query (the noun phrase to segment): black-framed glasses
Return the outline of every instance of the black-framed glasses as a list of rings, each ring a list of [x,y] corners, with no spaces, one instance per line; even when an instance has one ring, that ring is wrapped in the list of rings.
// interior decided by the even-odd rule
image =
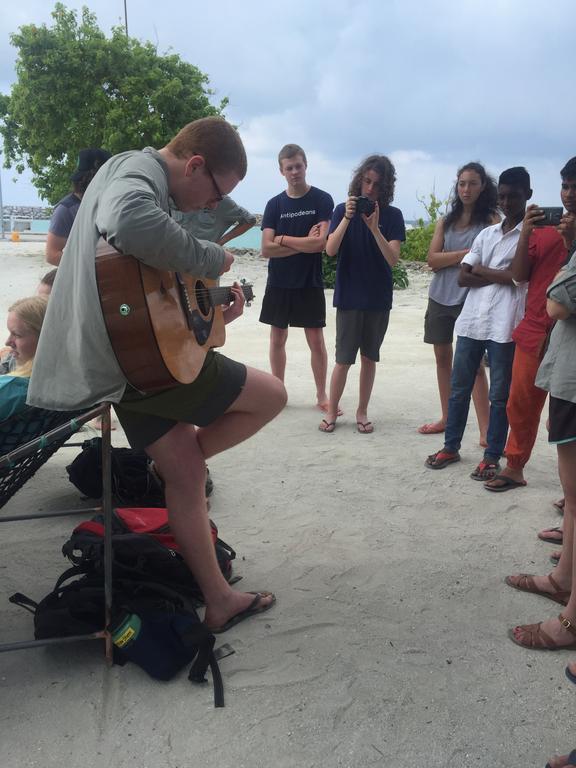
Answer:
[[[210,178],[215,189],[217,194],[216,198],[217,202],[221,202],[224,197],[213,174],[210,169],[207,163],[205,162],[204,166]]]

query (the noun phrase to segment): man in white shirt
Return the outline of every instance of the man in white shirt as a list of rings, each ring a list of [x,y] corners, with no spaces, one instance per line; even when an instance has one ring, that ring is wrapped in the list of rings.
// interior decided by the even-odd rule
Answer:
[[[515,344],[512,340],[512,332],[522,318],[524,310],[525,285],[516,285],[512,279],[511,266],[520,234],[526,205],[532,194],[529,175],[525,168],[515,167],[504,171],[499,178],[498,201],[505,218],[501,223],[485,228],[476,238],[469,253],[462,259],[459,284],[470,289],[455,327],[458,338],[454,358],[444,449],[426,458],[426,467],[440,469],[460,460],[459,450],[467,421],[471,395],[478,367],[486,350],[490,361],[490,416],[484,457],[471,475],[473,479],[486,481],[499,471],[499,461],[505,446],[508,428],[506,407],[510,385]]]

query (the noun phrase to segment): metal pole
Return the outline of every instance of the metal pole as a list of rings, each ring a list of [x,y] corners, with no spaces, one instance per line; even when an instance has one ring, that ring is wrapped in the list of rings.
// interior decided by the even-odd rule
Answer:
[[[4,216],[2,196],[1,170],[1,164],[0,166],[0,225],[1,239],[5,239]]]
[[[125,25],[125,29],[126,35],[128,38],[128,30],[127,11],[127,0],[124,0],[124,5]]]

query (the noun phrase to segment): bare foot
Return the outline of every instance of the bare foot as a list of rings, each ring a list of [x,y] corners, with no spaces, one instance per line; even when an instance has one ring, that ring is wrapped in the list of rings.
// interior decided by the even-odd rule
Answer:
[[[437,434],[445,432],[445,423],[442,419],[438,421],[433,423],[428,423],[424,424],[417,429],[418,433],[426,435],[431,434]]]
[[[479,441],[479,446],[482,448],[487,448],[488,446],[487,439],[486,435],[482,435],[481,433]]]
[[[326,419],[322,419],[318,427],[319,431],[330,434],[334,432],[336,425],[336,418],[332,419],[328,414]]]
[[[254,603],[256,593],[246,592],[237,592],[230,589],[226,597],[216,606],[207,606],[204,618],[204,623],[213,630],[220,629],[234,617],[250,608]],[[266,592],[261,592],[257,607],[253,613],[260,613],[270,608],[275,603],[275,597],[272,593]]]
[[[573,750],[570,755],[566,755],[554,757],[549,760],[546,765],[546,768],[575,768],[576,764],[576,750]]]
[[[330,405],[329,401],[324,401],[326,402],[317,402],[316,406],[318,410],[319,410],[324,413],[328,414]],[[337,415],[338,417],[343,415],[343,411],[338,407],[337,411]]]

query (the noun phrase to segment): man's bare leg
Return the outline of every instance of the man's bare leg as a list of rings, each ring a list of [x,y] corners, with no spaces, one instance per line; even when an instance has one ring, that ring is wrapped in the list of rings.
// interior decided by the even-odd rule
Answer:
[[[270,338],[269,355],[271,371],[274,376],[282,382],[284,382],[286,365],[286,344],[288,336],[288,328],[284,329],[273,326],[270,327]]]
[[[330,397],[325,418],[321,422],[319,426],[319,430],[330,433],[334,431],[336,421],[338,416],[342,413],[339,407],[339,403],[344,390],[350,365],[335,363],[330,382]]]
[[[327,353],[322,328],[304,328],[305,335],[311,354],[311,366],[316,387],[317,405],[320,410],[327,412],[328,406],[328,396],[326,391],[327,369]]]
[[[254,595],[233,590],[223,577],[218,564],[213,546],[204,492],[205,476],[205,458],[239,443],[256,432],[282,409],[286,401],[285,388],[275,377],[249,368],[244,390],[227,412],[210,425],[197,431],[193,425],[179,424],[146,449],[164,480],[170,525],[181,548],[182,554],[202,590],[206,604],[205,623],[210,627],[219,627],[233,616],[247,608],[254,599]],[[261,604],[265,605],[272,599],[264,597]]]
[[[359,432],[369,433],[373,431],[373,427],[368,418],[367,412],[375,378],[376,368],[376,362],[360,354],[361,364],[359,382],[359,400],[356,415],[357,426]]]
[[[208,426],[197,429],[199,444],[205,460],[242,442],[257,432],[283,409],[287,400],[285,387],[277,377],[247,366],[247,376],[245,384],[240,394],[226,412]]]

